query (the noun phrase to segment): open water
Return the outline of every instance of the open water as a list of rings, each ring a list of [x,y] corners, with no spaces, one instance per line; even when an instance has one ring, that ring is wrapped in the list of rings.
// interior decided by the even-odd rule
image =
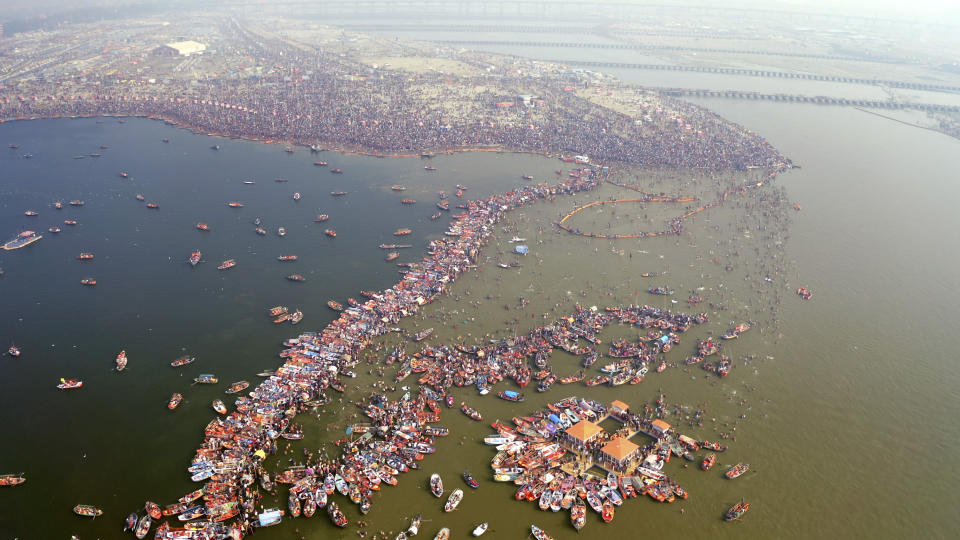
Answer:
[[[118,538],[123,517],[149,499],[165,504],[193,488],[184,471],[212,413],[208,404],[231,382],[277,366],[281,339],[322,327],[334,316],[323,303],[395,283],[397,275],[376,244],[397,241],[390,233],[401,226],[414,229],[400,262],[423,256],[426,239],[443,231],[444,221],[430,222],[437,190],[467,184],[471,198],[510,188],[526,173],[546,179],[560,163],[528,155],[474,154],[436,157],[437,173],[427,173],[420,159],[389,160],[333,154],[283,153],[279,146],[207,138],[147,120],[83,119],[0,124],[0,142],[20,144],[19,150],[0,149],[0,230],[11,236],[24,226],[42,231],[57,223],[64,231],[18,252],[0,252],[0,344],[17,343],[25,354],[1,359],[0,414],[4,431],[0,472],[27,472],[27,484],[0,492],[0,538]],[[545,234],[519,269],[465,276],[434,309],[459,327],[438,332],[440,338],[462,335],[466,340],[506,328],[508,315],[500,306],[528,294],[538,314],[559,303],[558,315],[580,298],[600,305],[610,286],[630,282],[612,298],[624,302],[647,285],[635,273],[669,269],[670,285],[689,293],[698,284],[733,311],[716,316],[708,331],[722,330],[730,319],[764,319],[772,330],[748,334],[729,347],[739,367],[717,387],[700,374],[671,370],[625,390],[559,387],[517,405],[458,391],[489,419],[506,418],[572,394],[637,403],[654,399],[661,387],[671,403],[708,405],[721,431],[745,414],[723,463],[750,462],[754,472],[733,482],[672,463],[666,467],[692,494],[690,500],[668,506],[641,499],[625,503],[610,526],[592,516],[581,536],[606,534],[744,538],[957,536],[955,519],[959,395],[953,338],[960,287],[955,271],[960,193],[954,166],[959,141],[850,109],[716,100],[703,104],[763,135],[801,166],[776,180],[803,209],[779,224],[764,221],[751,201],[692,219],[689,237],[642,242],[603,242],[553,235],[548,222],[574,206],[571,199],[524,210],[501,236]],[[451,410],[441,421],[454,431],[397,489],[385,488],[367,519],[373,530],[398,530],[406,515],[425,513],[424,536],[446,525],[460,538],[479,521],[490,521],[494,536],[519,539],[533,522],[560,539],[576,536],[565,515],[542,513],[529,503],[514,503],[510,486],[492,484],[486,464],[493,453],[477,441],[489,430]],[[429,472],[438,471],[452,487],[466,466],[484,483],[450,516],[423,488]],[[355,537],[355,528],[339,532],[320,515],[256,534],[258,538]],[[353,410],[339,403],[308,428],[308,438],[296,450],[339,437]],[[307,316],[297,328],[272,326],[264,311],[277,303],[302,308]],[[743,523],[722,524],[722,511],[743,496],[755,504]],[[106,514],[91,523],[69,513],[78,502],[99,505]],[[741,258],[727,278],[708,261],[738,249]],[[774,270],[778,292],[763,292],[755,285],[763,269]],[[86,387],[71,393],[54,389],[59,377],[82,377]],[[190,386],[193,375],[214,372],[222,382],[214,387]],[[131,363],[125,373],[111,372],[113,356],[126,348]],[[175,371],[167,363],[185,352],[198,356],[196,364]],[[174,390],[186,395],[179,410],[167,411],[164,404]],[[615,219],[608,209],[584,221],[601,227]],[[779,236],[742,230],[761,222],[783,232]],[[53,210],[52,201],[86,200],[85,207]],[[318,158],[346,171],[341,177],[310,163]],[[200,248],[206,262],[191,270],[185,258]],[[760,311],[779,295],[778,322]],[[815,297],[802,303],[790,288],[809,286]],[[214,267],[225,258],[237,258],[237,267],[220,273]],[[270,234],[256,236],[251,221],[260,216]],[[138,192],[161,207],[155,212],[133,198]],[[278,263],[276,255],[298,253],[297,263]],[[506,243],[486,254],[508,260]],[[91,263],[74,260],[81,250],[96,253]],[[283,278],[294,271],[307,277],[305,284]],[[557,358],[555,367],[564,374],[575,367]],[[310,221],[321,212],[332,216],[325,225]],[[96,277],[97,288],[81,287],[83,277]],[[413,208],[399,205],[403,196],[420,200]],[[335,241],[323,236],[325,226],[339,231]],[[611,247],[632,252],[633,258],[610,254]],[[429,318],[404,325],[440,326]],[[758,354],[758,360],[744,367],[744,354]],[[388,189],[396,183],[411,187],[401,194]],[[708,439],[711,425],[691,432]],[[210,224],[209,233],[193,229],[200,221]],[[239,210],[225,206],[234,199],[247,205]],[[350,191],[344,199],[329,196],[333,190]],[[101,158],[72,159],[95,151]],[[639,302],[667,301],[642,295]]]

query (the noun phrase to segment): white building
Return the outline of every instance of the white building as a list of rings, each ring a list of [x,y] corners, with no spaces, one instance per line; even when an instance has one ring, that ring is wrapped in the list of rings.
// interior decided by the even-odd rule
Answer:
[[[155,54],[162,56],[190,56],[194,54],[200,54],[206,50],[206,45],[195,41],[187,41],[168,43],[156,49]]]

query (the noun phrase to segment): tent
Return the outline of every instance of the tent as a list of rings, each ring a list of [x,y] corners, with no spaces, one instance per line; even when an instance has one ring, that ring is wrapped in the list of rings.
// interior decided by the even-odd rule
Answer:
[[[516,245],[514,249],[515,253],[523,255],[527,254],[530,248],[526,245]]]

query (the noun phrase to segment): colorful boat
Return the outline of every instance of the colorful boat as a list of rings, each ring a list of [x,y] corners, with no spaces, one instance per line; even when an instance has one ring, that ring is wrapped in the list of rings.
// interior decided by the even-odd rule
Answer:
[[[464,492],[458,488],[451,493],[446,502],[444,506],[444,512],[450,512],[454,511],[463,499]]]
[[[35,217],[39,215],[38,212],[31,210],[29,210],[24,212],[24,215],[31,217]]]
[[[97,280],[93,278],[83,278],[85,279],[81,279],[80,283],[83,285],[88,286],[94,286],[97,284]]]
[[[201,261],[202,253],[198,250],[193,251],[188,259],[189,264],[192,266],[195,266]]]
[[[298,257],[297,255],[283,255],[278,257],[278,260],[282,262],[288,262],[295,261],[299,258]]]
[[[412,205],[416,204],[416,200],[407,198],[401,200],[401,203],[405,205]]]
[[[232,208],[242,208],[244,205],[242,203],[235,201],[231,201],[233,202],[228,202],[227,205]]]
[[[57,385],[57,388],[62,389],[71,389],[82,388],[83,384],[82,380],[76,379],[68,379],[60,378],[60,384]]]
[[[13,357],[19,357],[21,354],[21,349],[14,345],[11,345],[8,349],[8,354]]]
[[[128,361],[125,351],[126,350],[122,350],[115,358],[116,371],[123,371],[127,365]]]
[[[390,252],[385,258],[385,262],[390,262],[399,258],[400,254],[397,252]]]
[[[194,356],[185,355],[178,358],[171,362],[171,367],[179,367],[193,363],[196,359]]]
[[[237,264],[236,263],[235,259],[229,259],[224,261],[216,268],[219,270],[225,270],[233,267]]]
[[[441,497],[444,491],[442,480],[439,474],[433,473],[430,478],[429,483],[431,493],[437,498]]]
[[[327,166],[328,164],[327,162],[323,161],[317,161],[312,164],[315,166]]]
[[[701,465],[701,470],[707,470],[711,469],[714,465],[716,461],[716,454],[710,453],[702,460]]]
[[[158,203],[150,202],[151,203],[146,203],[146,208],[153,209],[158,209],[159,207]]]
[[[135,197],[136,200],[140,201],[144,201],[145,199],[144,195],[140,194],[137,194]]]
[[[197,229],[203,231],[209,231],[209,226],[205,223],[197,223],[196,226]]]
[[[475,409],[466,405],[465,403],[461,403],[461,412],[472,419],[476,421],[482,421],[483,419],[481,413]]]
[[[81,252],[76,258],[79,260],[90,260],[94,259],[94,254],[92,253]]]
[[[741,476],[749,470],[749,464],[742,463],[738,463],[729,469],[725,474],[726,477],[730,479],[734,479]]]
[[[286,279],[296,282],[303,282],[306,280],[305,279],[302,275],[298,274],[287,275]]]
[[[332,229],[325,229],[325,233],[328,237],[335,238],[337,235],[336,231]]]
[[[571,509],[570,519],[572,524],[577,531],[581,530],[585,524],[586,507],[581,500],[576,500]]]
[[[742,500],[728,510],[725,515],[725,521],[731,521],[741,519],[744,514],[748,511],[750,507],[750,503],[746,502],[745,500],[741,499]]]
[[[408,235],[412,233],[412,230],[408,228],[401,228],[393,232],[394,236],[403,236]]]
[[[146,501],[145,505],[145,509],[147,513],[151,518],[155,519],[159,519],[163,516],[159,505],[151,501]]]
[[[43,236],[33,231],[29,230],[25,230],[12,239],[4,243],[0,248],[7,250],[14,250],[22,248],[35,242],[40,240]]]
[[[173,410],[177,408],[182,401],[183,397],[181,393],[173,393],[168,402],[167,407],[169,410]]]
[[[468,486],[475,489],[479,487],[479,484],[469,471],[470,470],[465,470],[462,475],[464,480]]]
[[[434,329],[432,328],[428,328],[414,334],[413,340],[418,342],[421,341],[433,333]]]
[[[531,525],[531,533],[533,537],[537,540],[553,540],[546,532],[535,525]]]
[[[334,174],[342,174],[343,172],[344,171],[340,168],[335,168],[330,170],[330,172]]]
[[[73,512],[78,515],[86,517],[96,517],[102,515],[103,511],[95,506],[89,505],[79,504],[73,507]]]
[[[322,222],[326,221],[330,219],[329,215],[323,214],[319,214],[313,221],[316,223]]]
[[[390,187],[394,191],[404,191],[408,188],[406,186],[398,185],[394,185]]]
[[[22,484],[25,482],[25,477],[23,473],[18,474],[6,474],[0,475],[0,486],[8,486],[10,487]]]
[[[197,384],[218,384],[218,378],[213,374],[203,373],[194,378],[194,382]]]
[[[285,306],[275,306],[269,310],[269,315],[273,317],[275,317],[281,314],[288,312],[288,308]]]
[[[336,311],[341,311],[344,309],[342,304],[338,302],[331,300],[327,301],[327,306],[332,309]]]
[[[295,325],[302,321],[303,317],[303,313],[298,308],[290,317],[290,322]]]
[[[227,394],[234,394],[239,392],[249,387],[249,382],[245,381],[239,381],[232,384],[225,392]]]
[[[227,414],[227,409],[223,401],[219,399],[212,401],[212,406],[215,411],[220,414]]]

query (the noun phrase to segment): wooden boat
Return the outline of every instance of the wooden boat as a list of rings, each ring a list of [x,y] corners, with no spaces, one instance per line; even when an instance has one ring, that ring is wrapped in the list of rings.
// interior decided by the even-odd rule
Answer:
[[[337,234],[335,230],[329,228],[324,231],[327,236],[331,238],[336,238]]]
[[[227,409],[223,401],[219,399],[212,401],[212,406],[215,411],[220,414],[227,414]]]
[[[145,198],[142,194],[138,194],[134,197],[139,201],[144,201],[145,199]]]
[[[455,510],[462,500],[464,494],[462,490],[458,488],[452,492],[448,498],[444,506],[444,512],[451,512]]]
[[[152,517],[148,514],[141,517],[134,530],[135,537],[138,539],[142,539],[146,537],[152,524]]]
[[[340,168],[335,168],[330,170],[330,172],[334,174],[342,174],[343,172],[344,171]]]
[[[50,227],[49,226],[48,231],[55,234],[61,232],[61,229],[58,227]]]
[[[29,210],[24,212],[24,215],[31,217],[33,217],[38,216],[38,212],[31,210]]]
[[[209,231],[209,226],[205,223],[196,223],[196,228],[201,231]]]
[[[214,384],[218,383],[218,379],[214,374],[205,373],[197,376],[193,381],[197,384]]]
[[[75,226],[79,223],[75,220],[64,220],[64,224],[67,225],[71,226]]]
[[[6,474],[0,475],[0,487],[4,486],[8,486],[10,487],[19,485],[25,483],[25,477],[22,472],[19,474]]]
[[[151,501],[147,501],[145,504],[145,509],[147,513],[151,518],[155,519],[159,519],[163,516],[159,505]]]
[[[295,150],[292,148],[288,147],[283,150],[287,153],[294,153]]]
[[[116,371],[123,371],[125,368],[128,362],[126,355],[125,350],[122,350],[115,358],[115,366]]]
[[[482,421],[483,419],[481,413],[475,409],[467,406],[464,402],[461,405],[461,412],[472,419],[476,421]]]
[[[327,301],[327,306],[331,309],[335,310],[336,311],[341,311],[344,309],[342,304],[338,302],[331,300]]]
[[[193,363],[196,359],[194,356],[185,355],[178,358],[171,362],[171,367],[181,367],[188,364]]]
[[[416,200],[407,198],[401,200],[401,203],[405,205],[412,205],[416,204]]]
[[[11,345],[8,349],[8,354],[13,357],[19,357],[21,354],[21,349],[14,345]]]
[[[750,504],[744,500],[740,499],[742,500],[728,510],[725,515],[725,521],[731,521],[740,519],[749,509]]]
[[[435,220],[440,218],[442,215],[441,211],[437,213],[433,214],[430,217],[431,220]]]
[[[150,202],[151,203],[146,203],[146,208],[151,209],[158,209],[159,207],[158,203]]]
[[[488,527],[488,522],[483,522],[473,529],[472,534],[475,538],[483,535],[487,531]]]
[[[69,202],[70,205],[76,207],[84,206],[85,202],[81,200],[73,200]]]
[[[202,253],[198,250],[193,251],[188,259],[189,264],[192,266],[195,266],[201,261]]]
[[[295,261],[298,259],[298,255],[283,255],[278,257],[278,261],[285,262],[290,262]]]
[[[125,524],[123,531],[125,532],[128,531],[135,531],[139,517],[137,513],[133,512],[126,517]]]
[[[475,489],[479,487],[479,484],[469,471],[470,470],[465,470],[462,475],[464,480],[468,486]]]
[[[73,389],[82,388],[83,384],[82,380],[76,379],[68,379],[60,378],[60,384],[57,385],[57,388],[62,389]]]
[[[571,523],[577,531],[581,530],[585,524],[586,507],[581,500],[576,500],[571,509],[570,517]]]
[[[805,300],[809,300],[812,296],[812,292],[811,292],[805,287],[801,287],[797,289],[797,293],[801,298]]]
[[[546,532],[535,525],[531,525],[531,533],[533,537],[537,540],[553,540]]]
[[[397,252],[390,252],[385,258],[385,262],[390,262],[399,258],[400,254]]]
[[[267,234],[267,232],[264,228],[260,227],[256,227],[255,230],[256,234],[263,236]]]
[[[701,470],[707,470],[711,469],[714,465],[716,461],[716,454],[710,453],[702,460],[701,465]]]
[[[738,463],[729,469],[724,475],[729,479],[733,479],[737,478],[741,476],[749,470],[749,464],[742,463]]]
[[[444,491],[442,480],[439,474],[433,473],[430,478],[429,483],[431,493],[437,498],[441,497]]]
[[[94,259],[94,255],[93,253],[81,252],[76,258],[79,260],[90,260]]]
[[[219,270],[225,270],[233,267],[237,264],[236,263],[235,259],[229,259],[224,261],[216,268]]]
[[[181,402],[183,398],[182,394],[178,393],[173,393],[171,397],[168,402],[167,407],[169,410],[173,410],[177,408]]]
[[[329,215],[323,214],[321,214],[314,218],[313,222],[317,223],[326,221],[330,219]]]
[[[286,229],[283,227],[279,227],[277,232],[278,236],[283,237],[286,235]]]
[[[393,233],[394,235],[395,236],[403,236],[408,235],[412,233],[412,230],[408,228],[402,228],[397,230]]]
[[[413,340],[418,342],[421,341],[433,333],[434,329],[432,328],[428,328],[414,334]]]
[[[297,282],[303,282],[306,280],[305,279],[302,275],[298,274],[293,274],[288,276],[287,275],[286,279]]]
[[[505,390],[498,393],[498,397],[507,401],[520,402],[524,401],[525,397],[524,394],[509,390]]]
[[[234,394],[239,392],[249,387],[249,382],[245,381],[239,381],[232,384],[225,392],[227,394]]]
[[[450,205],[449,201],[445,200],[440,201],[436,203],[437,208],[438,208],[443,211],[449,211],[450,209]]]
[[[604,500],[602,507],[601,516],[604,522],[609,523],[614,517],[614,507],[613,503],[609,500]]]
[[[235,201],[231,201],[233,202],[228,202],[227,205],[232,208],[242,208],[244,205],[242,203]]]
[[[347,526],[348,520],[335,502],[331,501],[327,503],[327,511],[330,518],[334,525],[343,528]]]
[[[450,529],[445,527],[437,532],[433,540],[449,540],[450,536]]]
[[[327,166],[328,164],[327,162],[323,161],[317,161],[312,163],[315,166]]]
[[[94,518],[98,516],[102,515],[103,511],[95,506],[90,505],[78,504],[73,509],[74,513],[81,516]]]
[[[90,286],[94,286],[97,284],[97,280],[93,278],[85,278],[80,281],[81,285]]]

